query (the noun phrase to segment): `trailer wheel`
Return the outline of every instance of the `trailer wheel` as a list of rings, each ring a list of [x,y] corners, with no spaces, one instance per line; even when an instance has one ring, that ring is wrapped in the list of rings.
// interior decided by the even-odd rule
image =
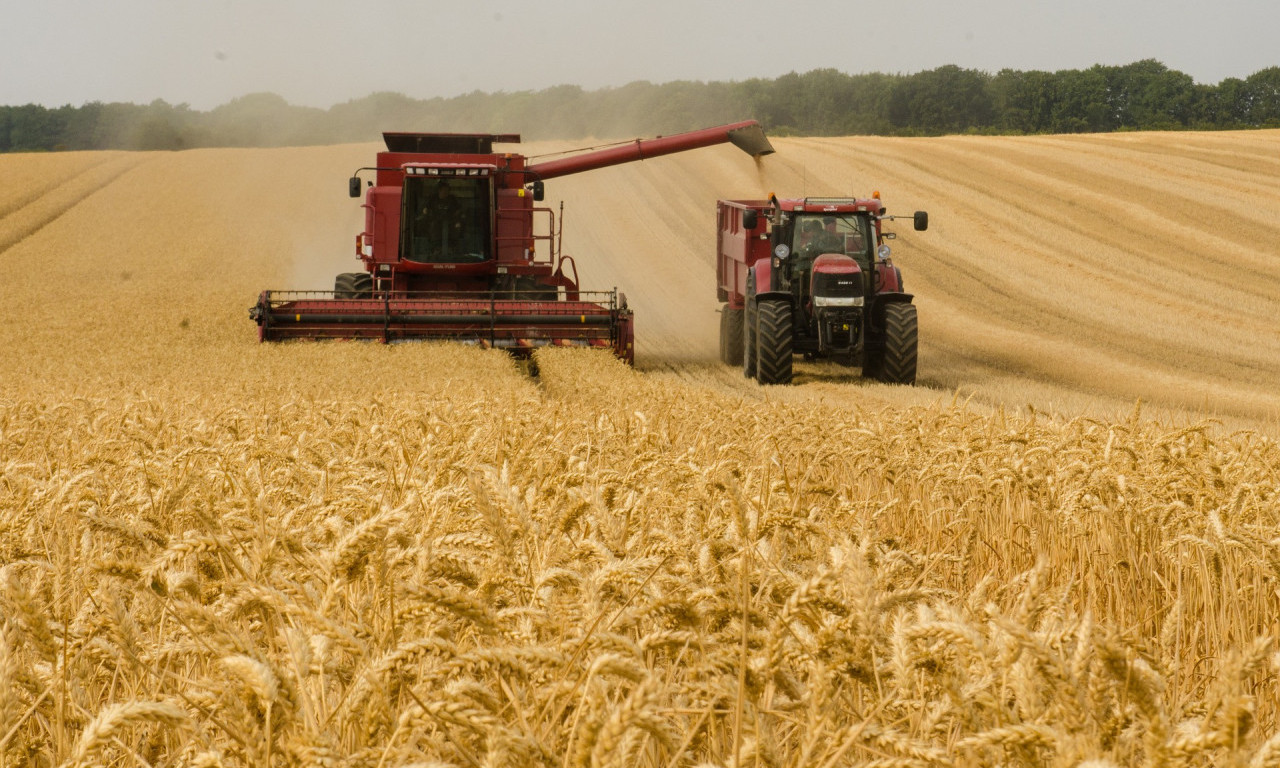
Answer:
[[[762,384],[790,384],[792,379],[793,347],[793,324],[792,311],[789,303],[785,301],[767,301],[758,304],[757,354],[758,358],[758,381]]]
[[[749,302],[743,310],[744,317],[742,337],[743,343],[742,363],[744,376],[748,378],[757,378],[757,347],[756,343],[757,327],[757,313]]]
[[[744,349],[743,332],[744,319],[742,309],[732,309],[726,303],[721,310],[720,335],[720,349],[721,361],[727,365],[738,366],[743,364],[743,353]]]
[[[884,306],[885,334],[885,347],[874,378],[886,383],[913,385],[916,381],[918,350],[918,328],[917,311],[915,305],[904,303],[894,303]]]

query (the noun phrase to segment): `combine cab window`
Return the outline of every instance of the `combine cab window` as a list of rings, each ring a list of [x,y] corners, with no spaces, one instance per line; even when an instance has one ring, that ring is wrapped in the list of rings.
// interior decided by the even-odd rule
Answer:
[[[489,178],[406,177],[404,188],[404,223],[407,236],[403,238],[404,258],[414,261],[430,263],[476,263],[490,258],[491,239],[490,232],[491,210]]]

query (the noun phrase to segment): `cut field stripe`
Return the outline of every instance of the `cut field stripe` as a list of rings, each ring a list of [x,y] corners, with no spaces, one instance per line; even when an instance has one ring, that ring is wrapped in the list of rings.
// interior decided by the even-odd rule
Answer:
[[[0,218],[0,255],[4,252],[59,218],[89,196],[109,185],[116,179],[142,162],[141,157],[127,156],[100,164],[74,176]]]

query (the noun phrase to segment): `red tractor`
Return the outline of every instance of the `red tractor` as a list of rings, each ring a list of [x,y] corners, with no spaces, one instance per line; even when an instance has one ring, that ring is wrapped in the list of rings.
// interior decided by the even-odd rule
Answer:
[[[897,234],[882,231],[882,222],[890,220],[877,192],[870,199],[814,198],[763,201],[727,200],[718,201],[718,297],[722,303],[720,346],[722,362],[743,366],[744,374],[764,384],[786,384],[792,381],[794,353],[802,353],[807,359],[829,358],[850,366],[861,366],[863,376],[890,383],[914,384],[917,364],[917,317],[912,295],[904,292],[901,271],[890,261],[887,241]],[[919,210],[912,218],[917,232],[928,228],[928,213]]]
[[[333,291],[264,291],[250,311],[262,341],[308,338],[359,338],[388,342],[417,339],[451,339],[505,349],[523,357],[540,345],[607,346],[628,363],[633,361],[633,316],[621,292],[582,292],[574,259],[560,252],[561,232],[552,209],[534,205],[543,200],[545,179],[731,141],[755,157],[774,151],[755,120],[670,136],[629,142],[590,152],[530,164],[523,155],[494,151],[493,144],[519,143],[519,135],[383,133],[387,151],[378,153],[375,167],[359,169],[348,185],[352,198],[364,194],[365,226],[356,237],[355,252],[365,271],[337,275]],[[362,172],[372,172],[373,180],[362,190]]]

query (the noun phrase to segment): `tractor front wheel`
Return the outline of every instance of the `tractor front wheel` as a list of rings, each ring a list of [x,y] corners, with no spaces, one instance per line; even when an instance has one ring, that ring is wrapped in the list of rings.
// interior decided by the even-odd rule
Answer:
[[[793,372],[793,318],[790,304],[785,301],[767,301],[758,303],[757,349],[758,381],[762,384],[791,384]]]
[[[341,273],[336,276],[334,291],[335,298],[342,299],[353,299],[371,295],[373,287],[372,276],[368,273]]]
[[[885,346],[882,356],[878,362],[875,378],[886,383],[913,385],[916,381],[918,350],[918,328],[917,311],[915,305],[904,303],[893,303],[885,306]]]

